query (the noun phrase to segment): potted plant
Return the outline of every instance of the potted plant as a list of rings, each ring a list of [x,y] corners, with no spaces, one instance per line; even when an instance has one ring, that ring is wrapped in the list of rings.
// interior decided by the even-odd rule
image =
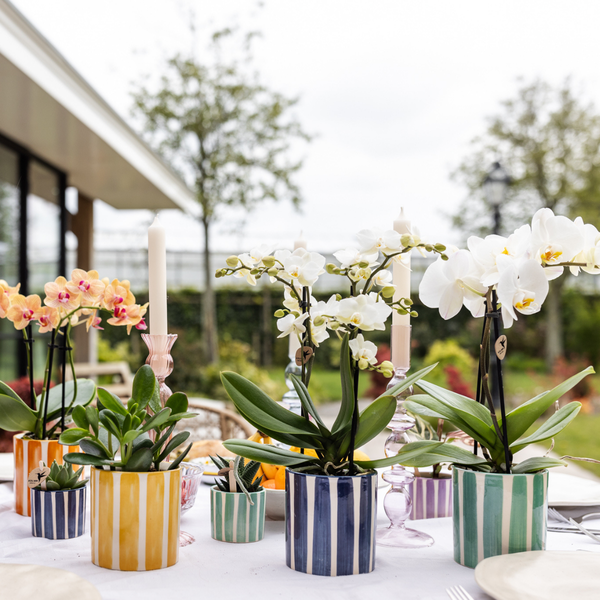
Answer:
[[[217,270],[217,277],[229,276],[244,277],[251,285],[264,275],[284,285],[284,308],[275,312],[280,337],[297,336],[300,348],[295,356],[303,377],[291,377],[302,404],[302,415],[297,415],[277,404],[252,383],[233,372],[222,373],[223,386],[239,412],[259,431],[286,445],[314,451],[314,456],[306,452],[297,453],[250,441],[228,440],[224,445],[238,455],[264,463],[287,466],[286,477],[286,539],[287,565],[294,570],[321,575],[345,575],[370,572],[374,569],[377,478],[375,467],[395,464],[395,457],[374,461],[355,460],[354,451],[386,428],[396,409],[396,396],[430,369],[408,378],[377,399],[360,414],[358,407],[358,383],[361,370],[379,371],[390,379],[394,368],[390,361],[377,362],[375,344],[365,339],[363,332],[385,329],[385,322],[393,312],[415,315],[408,298],[394,298],[395,290],[388,267],[414,248],[441,254],[445,247],[423,243],[417,236],[392,231],[364,230],[358,233],[359,248],[334,253],[339,265],[327,264],[320,254],[299,248],[293,252],[262,246],[242,255],[228,257],[227,267]],[[330,331],[341,340],[341,409],[332,428],[327,428],[318,414],[308,392],[312,364],[319,346],[330,336]],[[326,302],[318,302],[310,295],[310,289],[324,271],[343,278],[350,291],[349,296],[334,295]]]
[[[415,478],[407,484],[407,489],[412,501],[411,511],[409,517],[413,520],[448,517],[452,515],[452,486],[451,475],[443,470],[443,463],[432,464],[431,469],[424,471],[413,465]],[[410,437],[422,440],[431,440],[448,443],[455,439],[460,438],[462,433],[457,431],[448,423],[441,419],[436,420],[416,415],[411,415],[415,420],[415,425],[411,432]],[[436,427],[432,426],[431,422],[435,423]]]
[[[189,431],[172,435],[178,421],[195,415],[187,412],[188,404],[187,397],[179,392],[170,396],[164,408],[160,404],[159,385],[150,366],[144,365],[137,372],[133,382],[133,395],[125,407],[119,398],[102,388],[98,388],[98,403],[96,407],[76,407],[72,414],[76,426],[63,432],[60,437],[60,443],[71,444],[78,443],[84,452],[65,454],[65,462],[80,465],[91,465],[91,516],[92,562],[101,567],[119,570],[150,570],[168,567],[177,563],[179,555],[179,532],[181,490],[180,462],[186,457],[192,443],[172,462],[167,462],[170,454],[188,439]]]
[[[434,440],[413,442],[404,447],[399,454],[402,464],[420,467],[442,463],[453,463],[454,552],[457,563],[472,567],[485,557],[503,553],[543,549],[545,544],[548,468],[566,464],[561,460],[547,457],[531,458],[520,463],[514,461],[514,454],[529,444],[551,439],[573,420],[582,405],[572,402],[559,409],[533,433],[528,430],[566,392],[594,370],[590,366],[555,388],[532,399],[511,411],[507,411],[502,384],[502,361],[506,354],[508,340],[500,331],[501,321],[508,329],[517,318],[517,313],[532,314],[540,310],[549,290],[548,281],[561,275],[567,266],[574,275],[582,270],[595,274],[600,273],[600,232],[579,218],[574,222],[543,208],[535,214],[531,224],[519,228],[507,238],[495,235],[483,239],[471,236],[468,241],[469,250],[459,250],[449,256],[447,262],[437,261],[427,269],[420,286],[420,297],[425,305],[438,308],[444,319],[452,318],[464,304],[475,317],[484,316],[475,401],[422,380],[418,385],[426,394],[411,397],[405,406],[414,413],[446,420],[474,439],[473,452]],[[499,416],[489,387],[491,353],[497,356],[495,375],[498,385]]]
[[[45,295],[44,301],[36,294],[25,296],[19,294],[20,284],[12,287],[0,279],[0,318],[6,318],[13,323],[15,329],[22,331],[27,348],[30,396],[34,401],[30,407],[6,383],[0,382],[0,429],[25,433],[14,436],[15,477],[14,481],[15,507],[18,514],[30,516],[30,497],[27,487],[27,474],[42,460],[49,464],[55,460],[61,465],[66,449],[58,443],[59,434],[71,423],[72,412],[76,406],[86,406],[95,398],[96,386],[90,379],[77,379],[75,375],[71,339],[72,327],[84,325],[100,329],[99,311],[110,314],[108,324],[127,326],[128,334],[133,326],[139,329],[145,329],[144,316],[147,307],[135,304],[135,298],[129,289],[129,281],[100,279],[97,272],[74,269],[68,282],[63,276],[44,285]],[[37,396],[34,386],[33,324],[39,325],[39,333],[50,333],[42,391]],[[63,381],[51,388],[52,374],[58,362]],[[67,362],[72,372],[73,380],[65,382]]]
[[[41,460],[40,467],[30,473],[28,482],[30,487],[32,514],[31,523],[33,536],[51,539],[69,539],[81,536],[85,530],[85,519],[87,484],[90,479],[81,479],[83,467],[74,472],[71,465],[59,465],[55,460],[49,470]]]
[[[266,492],[261,485],[262,477],[257,474],[262,465],[255,461],[244,461],[239,455],[233,460],[228,461],[218,456],[210,458],[218,468],[218,474],[224,478],[215,480],[216,485],[211,488],[211,534],[214,540],[237,543],[255,542],[261,540],[264,535]]]

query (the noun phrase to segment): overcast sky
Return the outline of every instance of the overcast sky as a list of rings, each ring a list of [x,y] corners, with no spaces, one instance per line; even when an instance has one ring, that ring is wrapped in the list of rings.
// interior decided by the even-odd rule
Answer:
[[[243,231],[230,235],[231,214],[215,230],[214,249],[239,252],[265,240],[287,246],[302,229],[311,249],[329,251],[352,244],[352,233],[366,226],[390,227],[401,206],[428,239],[447,243],[460,240],[447,218],[467,192],[448,178],[468,149],[469,140],[485,129],[486,117],[497,112],[500,101],[515,94],[518,75],[530,80],[538,76],[558,85],[569,75],[589,100],[600,101],[600,3],[587,0],[483,2],[479,0],[428,1],[388,0],[266,0],[261,8],[252,0],[11,0],[91,84],[128,121],[132,86],[149,74],[151,82],[164,68],[165,60],[175,54],[193,51],[201,58],[207,34],[221,26],[236,24],[261,31],[264,37],[256,44],[254,65],[266,86],[301,99],[295,111],[306,130],[319,136],[301,149],[306,163],[297,178],[306,200],[300,216],[287,207],[268,204],[250,216]],[[201,244],[200,227],[174,212],[164,210],[170,248],[198,249]],[[118,223],[143,241],[149,215],[128,211],[116,221],[111,208],[98,209],[98,226],[102,231]],[[193,43],[189,25],[191,13],[198,33]]]

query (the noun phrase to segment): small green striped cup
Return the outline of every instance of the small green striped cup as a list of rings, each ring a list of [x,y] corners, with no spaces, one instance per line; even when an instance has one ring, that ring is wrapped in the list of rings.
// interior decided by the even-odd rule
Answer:
[[[454,467],[453,472],[453,522],[454,558],[457,563],[473,568],[483,559],[497,555],[545,549],[546,541],[548,470],[531,474],[505,474],[476,472]]]
[[[211,490],[211,534],[214,540],[236,543],[256,542],[262,539],[264,535],[265,509],[266,494],[265,490],[249,493],[254,504],[252,506],[244,493],[222,492],[215,485]]]

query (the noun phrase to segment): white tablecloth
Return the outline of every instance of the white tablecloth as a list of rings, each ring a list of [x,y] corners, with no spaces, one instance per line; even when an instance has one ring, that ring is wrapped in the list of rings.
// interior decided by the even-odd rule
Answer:
[[[168,569],[148,572],[122,572],[103,569],[92,565],[90,555],[91,540],[88,533],[74,540],[56,541],[31,537],[30,519],[14,513],[11,483],[0,484],[0,563],[40,564],[70,570],[95,585],[105,600],[156,599],[176,600],[222,598],[230,599],[254,596],[270,599],[281,598],[286,600],[357,599],[447,600],[445,589],[452,585],[463,585],[476,600],[489,598],[476,584],[473,570],[457,565],[452,558],[451,518],[414,521],[411,525],[434,536],[435,543],[432,547],[418,550],[406,550],[377,546],[376,568],[371,574],[333,578],[308,575],[289,570],[285,563],[284,522],[266,521],[265,537],[261,542],[248,544],[232,544],[214,541],[210,536],[209,487],[201,484],[196,504],[182,519],[182,529],[196,536],[196,543],[180,549],[180,563]],[[585,550],[600,552],[600,545],[582,535],[562,533],[548,533],[548,550]],[[388,523],[381,504],[385,491],[380,489],[378,519],[379,526]]]

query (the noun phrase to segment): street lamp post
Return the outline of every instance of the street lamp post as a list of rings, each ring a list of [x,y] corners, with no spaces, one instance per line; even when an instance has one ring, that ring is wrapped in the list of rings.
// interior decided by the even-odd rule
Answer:
[[[500,233],[501,219],[500,208],[505,199],[508,188],[511,183],[511,179],[506,171],[497,160],[485,178],[482,185],[488,204],[494,209],[494,218],[493,233],[497,235]]]
[[[505,169],[501,166],[500,162],[496,161],[484,180],[482,185],[488,204],[494,209],[493,234],[500,235],[501,219],[501,215],[500,208],[506,197],[507,190],[511,183],[511,179]],[[491,393],[493,401],[495,407],[499,407],[500,403],[499,384],[497,374],[496,362],[498,359],[493,351],[490,357]]]

